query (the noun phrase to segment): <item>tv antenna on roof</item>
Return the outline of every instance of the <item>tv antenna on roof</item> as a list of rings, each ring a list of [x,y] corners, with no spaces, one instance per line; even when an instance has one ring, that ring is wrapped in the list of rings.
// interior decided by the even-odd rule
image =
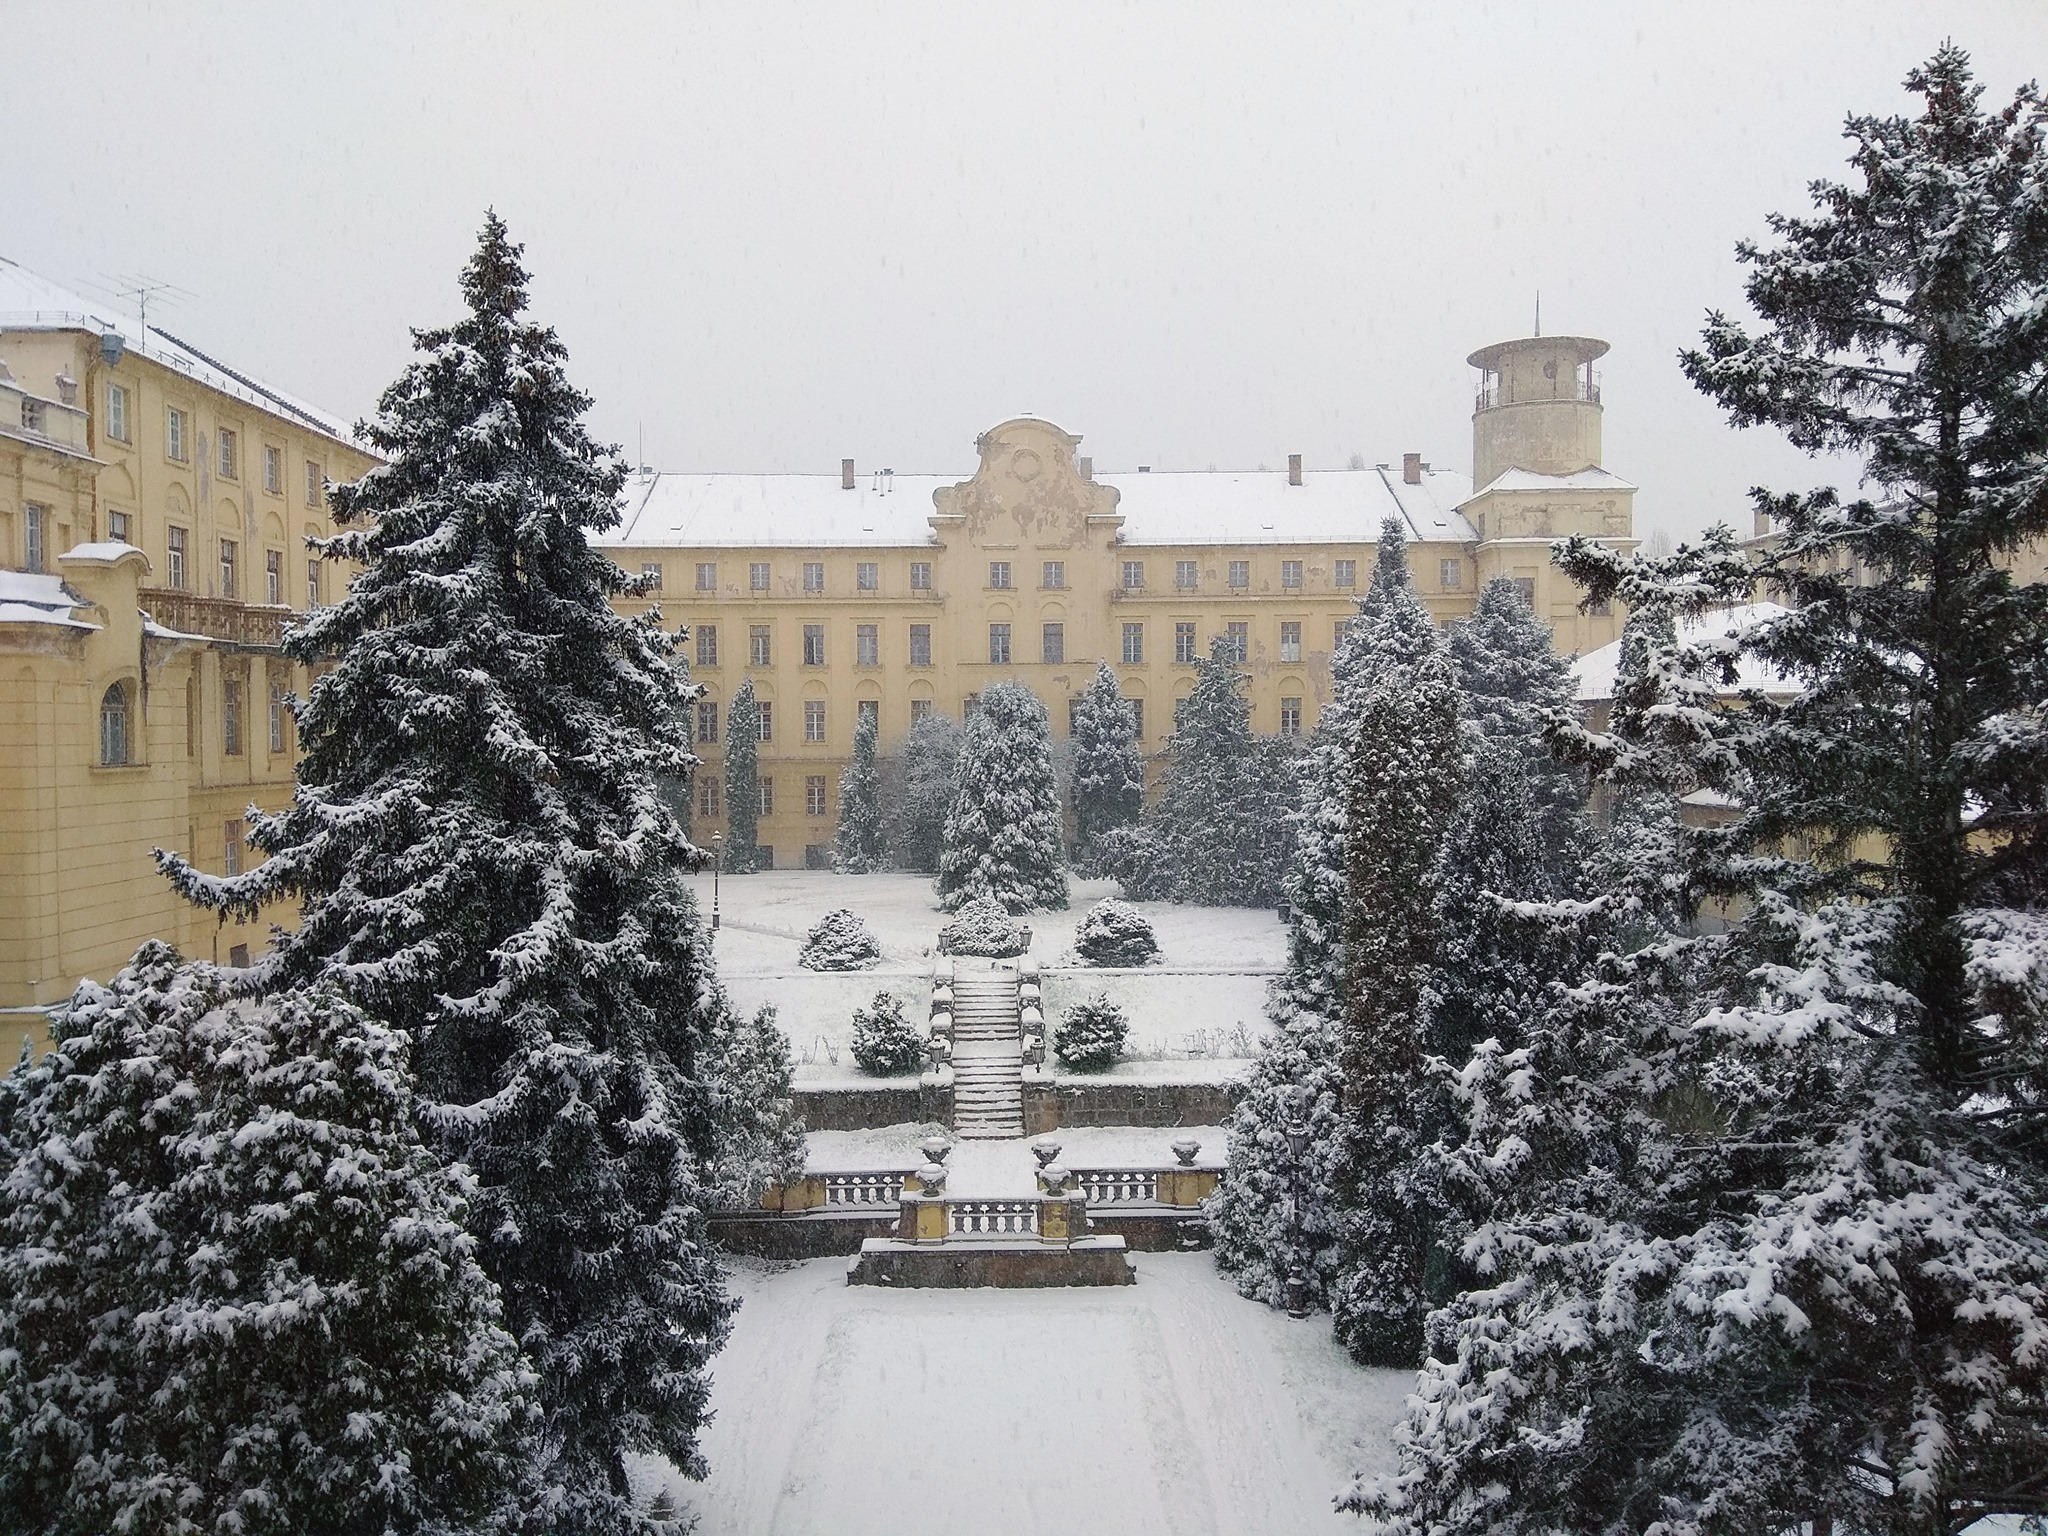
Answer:
[[[110,297],[125,300],[136,310],[142,333],[139,345],[146,345],[148,329],[148,311],[153,300],[161,307],[171,307],[198,296],[180,285],[143,274],[106,274],[108,286],[91,284]]]

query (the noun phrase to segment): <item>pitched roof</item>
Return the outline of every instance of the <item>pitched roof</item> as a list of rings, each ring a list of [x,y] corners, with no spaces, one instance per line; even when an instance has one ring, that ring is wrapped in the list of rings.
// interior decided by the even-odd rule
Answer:
[[[1745,605],[1733,605],[1691,618],[1675,626],[1679,643],[1690,644],[1745,634],[1791,612],[1782,605],[1769,602]],[[1623,642],[1618,640],[1575,659],[1571,669],[1578,686],[1578,698],[1581,703],[1607,702],[1614,698]],[[1729,692],[1754,688],[1768,694],[1786,695],[1798,692],[1799,685],[1748,651],[1739,659],[1737,680]]]
[[[98,333],[114,331],[122,335],[127,349],[177,371],[210,388],[299,423],[341,443],[359,449],[349,426],[338,418],[236,369],[153,325],[144,333],[141,321],[121,304],[87,297],[27,269],[6,257],[0,257],[0,330],[88,330]]]
[[[1493,492],[1565,490],[1633,491],[1639,488],[1597,465],[1563,475],[1548,474],[1511,467],[1465,499],[1467,504]]]

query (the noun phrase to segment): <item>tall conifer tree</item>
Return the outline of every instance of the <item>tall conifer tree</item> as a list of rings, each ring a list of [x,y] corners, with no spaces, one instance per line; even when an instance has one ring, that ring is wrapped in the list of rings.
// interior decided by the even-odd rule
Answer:
[[[946,823],[937,887],[941,908],[950,912],[979,897],[991,897],[1013,913],[1066,906],[1068,897],[1062,850],[1062,820],[1045,707],[1022,682],[1001,682],[982,692],[959,757],[958,786]]]
[[[845,873],[871,873],[886,866],[883,824],[876,764],[878,713],[863,710],[858,714],[851,754],[839,780],[839,818],[835,834],[834,867]]]
[[[408,1035],[439,1149],[478,1175],[470,1217],[512,1331],[539,1375],[553,1529],[611,1531],[630,1525],[627,1459],[652,1452],[695,1474],[710,1357],[726,1337],[733,1308],[705,1238],[700,1184],[717,1159],[714,987],[706,938],[684,876],[701,862],[659,787],[691,769],[682,680],[657,621],[621,618],[608,601],[637,587],[588,537],[615,525],[623,468],[581,425],[590,400],[567,382],[561,342],[524,318],[527,277],[501,220],[490,215],[461,282],[469,313],[454,325],[415,333],[420,358],[386,392],[368,437],[388,461],[332,497],[340,532],[319,553],[362,567],[342,602],[310,615],[285,641],[290,656],[323,669],[298,715],[305,751],[291,805],[256,819],[251,840],[268,858],[241,876],[211,878],[173,854],[158,855],[177,886],[200,905],[253,918],[269,902],[298,899],[303,915],[259,972],[264,985],[331,984]]]
[[[1117,677],[1105,660],[1079,697],[1073,720],[1074,761],[1072,779],[1072,795],[1076,826],[1077,864],[1091,868],[1098,840],[1108,831],[1136,823],[1142,806],[1144,766],[1133,710],[1121,693]]]
[[[760,786],[758,764],[760,708],[751,678],[742,681],[729,704],[724,758],[726,810],[725,871],[740,874],[753,872],[759,864],[758,830],[760,807]]]
[[[944,844],[945,825],[958,791],[962,730],[951,718],[932,711],[914,718],[901,755],[902,792],[891,823],[893,845],[899,866],[931,874],[937,873]]]

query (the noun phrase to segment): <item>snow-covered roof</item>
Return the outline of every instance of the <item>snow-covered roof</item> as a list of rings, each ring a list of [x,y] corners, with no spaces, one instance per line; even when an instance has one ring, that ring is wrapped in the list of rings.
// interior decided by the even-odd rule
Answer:
[[[147,564],[147,555],[137,547],[122,540],[105,540],[78,544],[66,551],[62,558],[98,562],[112,563],[131,555],[141,557]]]
[[[86,297],[0,256],[0,330],[89,330],[94,332],[119,331],[130,350],[184,374],[209,387],[263,409],[282,415],[351,447],[357,447],[347,423],[307,403],[248,376],[153,325],[145,333],[140,319],[120,304]]]
[[[71,612],[84,601],[56,575],[0,569],[0,624],[35,624],[88,631],[96,630],[101,626],[75,619]]]
[[[1447,471],[1424,472],[1418,485],[1407,485],[1395,471],[1307,471],[1300,486],[1289,486],[1286,471],[1099,473],[1095,480],[1118,489],[1125,545],[1346,543],[1372,544],[1386,515],[1403,516],[1415,541],[1470,542],[1477,536],[1456,508],[1469,489],[1469,478]],[[836,474],[685,474],[641,471],[627,480],[622,524],[597,541],[612,547],[813,547],[917,546],[931,543],[936,490],[961,483],[961,475],[862,475],[850,491]]]
[[[1791,612],[1788,608],[1771,602],[1746,605],[1731,605],[1685,621],[1677,625],[1677,639],[1685,644],[1744,634]],[[1579,657],[1572,666],[1581,703],[1607,701],[1613,699],[1621,658],[1622,641],[1618,640]],[[1732,691],[1754,689],[1773,694],[1797,693],[1798,684],[1747,651],[1738,662],[1738,676]]]
[[[1512,467],[1498,475],[1484,487],[1465,498],[1468,503],[1493,492],[1569,490],[1633,491],[1639,488],[1600,467],[1595,466],[1562,475],[1553,475]]]

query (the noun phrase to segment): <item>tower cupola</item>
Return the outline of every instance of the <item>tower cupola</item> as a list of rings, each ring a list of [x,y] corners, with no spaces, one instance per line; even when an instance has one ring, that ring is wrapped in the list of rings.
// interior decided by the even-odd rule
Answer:
[[[1516,468],[1548,475],[1565,475],[1600,466],[1602,410],[1599,379],[1592,364],[1610,349],[1604,340],[1573,336],[1535,337],[1499,342],[1472,353],[1467,362],[1481,372],[1473,416],[1473,485],[1477,492],[1507,470]]]

